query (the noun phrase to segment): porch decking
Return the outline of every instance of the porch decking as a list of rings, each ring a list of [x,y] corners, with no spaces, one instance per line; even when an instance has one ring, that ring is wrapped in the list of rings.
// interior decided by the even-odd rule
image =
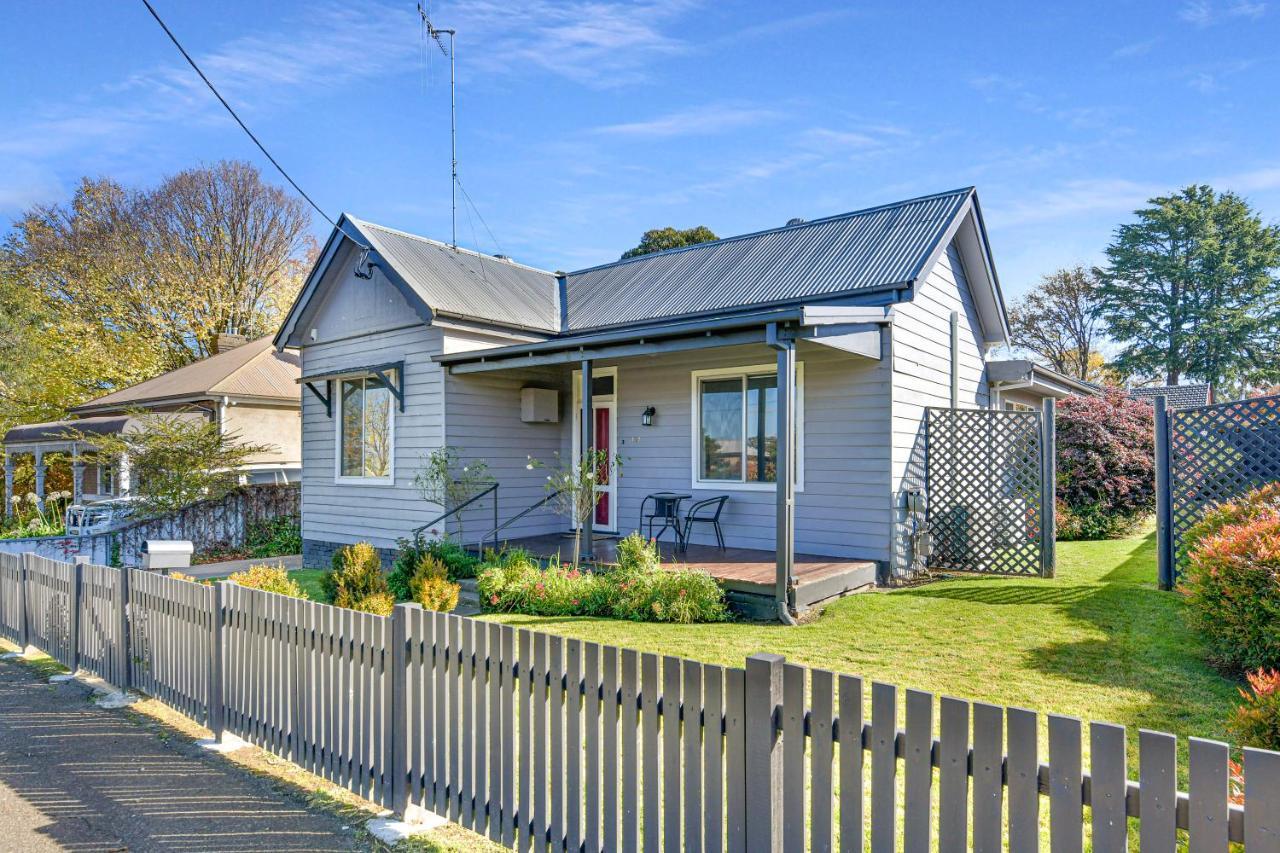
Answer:
[[[773,551],[730,547],[722,551],[714,546],[690,544],[685,552],[679,552],[671,541],[659,541],[659,547],[663,560],[703,569],[722,582],[735,602],[754,615],[763,604],[755,598],[772,600],[776,575],[776,557]],[[796,553],[794,562],[797,587],[797,605],[802,610],[822,602],[874,584],[878,566],[872,561],[854,560]],[[509,539],[505,544],[513,548],[523,548],[540,559],[572,558],[573,539],[565,533]],[[595,563],[605,565],[616,564],[616,537],[598,536],[595,542]]]

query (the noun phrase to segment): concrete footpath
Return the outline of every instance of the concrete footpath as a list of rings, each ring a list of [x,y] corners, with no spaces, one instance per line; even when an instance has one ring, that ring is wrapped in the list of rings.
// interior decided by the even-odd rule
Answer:
[[[283,564],[288,571],[302,568],[302,555],[292,555],[276,557],[242,559],[195,565],[188,568],[174,570],[198,579],[204,579],[225,577],[236,572],[244,571],[256,565],[265,565],[274,566]]]
[[[170,851],[367,850],[371,842],[356,837],[357,826],[346,827],[334,816],[309,808],[301,799],[201,748],[175,733],[169,737],[127,712],[99,709],[90,702],[87,688],[75,682],[50,685],[21,663],[0,660],[0,851],[93,850]]]

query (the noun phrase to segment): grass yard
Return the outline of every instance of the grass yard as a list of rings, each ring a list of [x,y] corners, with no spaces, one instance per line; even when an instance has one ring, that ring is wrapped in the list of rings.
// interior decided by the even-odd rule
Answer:
[[[1236,686],[1203,663],[1197,639],[1182,623],[1180,596],[1156,590],[1154,535],[1141,538],[1058,544],[1058,578],[957,577],[908,589],[855,595],[832,604],[818,621],[798,627],[752,623],[679,626],[584,618],[553,618],[507,615],[487,617],[515,625],[652,652],[680,655],[707,662],[740,666],[747,655],[760,651],[784,654],[790,661],[956,697],[1122,724],[1130,728],[1135,746],[1138,727],[1226,740],[1224,723],[1237,697]]]

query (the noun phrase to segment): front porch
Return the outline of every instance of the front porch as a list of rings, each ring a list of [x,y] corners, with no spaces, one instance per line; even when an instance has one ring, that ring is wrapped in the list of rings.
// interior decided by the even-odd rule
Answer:
[[[722,583],[736,609],[754,618],[776,619],[775,601],[777,569],[777,556],[774,551],[737,547],[722,550],[715,546],[691,543],[681,552],[672,541],[661,540],[657,543],[664,562],[702,569]],[[875,585],[877,578],[876,562],[796,553],[793,566],[796,606],[802,611],[837,597]],[[522,549],[543,560],[570,558],[573,547],[573,534],[566,533],[538,535],[505,540],[501,546]],[[597,536],[594,540],[594,557],[588,561],[603,568],[616,564],[617,536]]]

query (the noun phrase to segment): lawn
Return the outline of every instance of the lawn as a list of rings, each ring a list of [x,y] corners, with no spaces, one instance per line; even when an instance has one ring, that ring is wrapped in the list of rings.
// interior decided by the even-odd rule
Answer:
[[[678,626],[583,618],[553,618],[505,615],[487,617],[511,624],[621,646],[739,667],[751,652],[783,653],[790,661],[956,697],[1122,724],[1130,728],[1134,745],[1138,727],[1226,740],[1224,721],[1238,696],[1235,685],[1204,664],[1197,639],[1183,624],[1179,595],[1156,590],[1154,535],[1141,538],[1059,544],[1057,578],[955,577],[908,589],[860,594],[833,603],[817,621],[797,627],[754,623]]]

